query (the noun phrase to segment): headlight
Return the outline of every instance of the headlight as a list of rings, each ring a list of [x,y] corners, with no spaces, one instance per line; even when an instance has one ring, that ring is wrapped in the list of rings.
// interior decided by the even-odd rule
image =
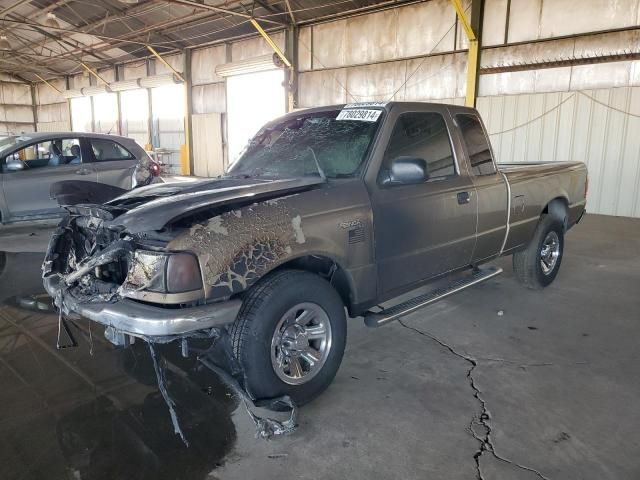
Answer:
[[[176,253],[162,253],[149,251],[137,250],[134,254],[133,262],[129,269],[126,282],[126,289],[162,293],[180,293],[202,289],[202,279],[198,261],[195,255],[186,252]]]
[[[197,290],[202,288],[202,281],[201,274],[197,258],[193,254],[187,253],[178,253],[169,255],[166,270],[166,285],[168,293],[181,293],[189,291]]]

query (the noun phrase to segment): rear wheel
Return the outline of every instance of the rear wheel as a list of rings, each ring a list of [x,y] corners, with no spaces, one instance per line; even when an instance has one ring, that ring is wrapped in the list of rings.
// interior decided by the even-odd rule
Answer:
[[[231,331],[234,354],[244,369],[247,390],[257,399],[272,398],[287,394],[298,404],[304,404],[312,400],[329,386],[336,374],[343,356],[346,340],[346,320],[344,306],[340,297],[333,287],[324,279],[309,272],[290,270],[282,270],[266,277],[249,291]]]
[[[533,289],[541,289],[552,283],[558,274],[562,259],[564,247],[564,223],[551,215],[543,215],[528,246],[524,250],[517,252],[513,255],[513,267],[519,281],[527,287]]]

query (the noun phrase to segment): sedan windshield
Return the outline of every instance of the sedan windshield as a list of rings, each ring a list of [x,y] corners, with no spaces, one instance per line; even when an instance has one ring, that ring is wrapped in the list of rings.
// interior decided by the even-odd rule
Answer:
[[[305,114],[265,127],[251,140],[238,160],[229,170],[231,176],[260,176],[278,178],[306,176],[312,175],[330,178],[335,178],[355,176],[359,171],[367,155],[380,122],[380,111],[377,112],[367,120],[359,119],[342,119],[339,110]]]

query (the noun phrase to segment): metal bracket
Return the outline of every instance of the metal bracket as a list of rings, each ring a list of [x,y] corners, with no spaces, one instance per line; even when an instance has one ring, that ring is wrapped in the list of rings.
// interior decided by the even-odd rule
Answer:
[[[149,45],[146,45],[146,48],[165,66],[178,78],[181,82],[186,83],[186,79],[182,76],[182,74],[172,67],[154,48]]]
[[[288,68],[292,68],[292,64],[287,58],[284,53],[273,40],[268,34],[260,25],[255,18],[251,18],[250,21],[255,28],[270,46],[278,56]]]

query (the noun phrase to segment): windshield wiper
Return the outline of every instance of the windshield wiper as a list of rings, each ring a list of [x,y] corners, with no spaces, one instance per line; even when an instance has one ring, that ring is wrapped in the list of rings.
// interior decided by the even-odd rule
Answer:
[[[314,151],[311,147],[307,147],[311,152],[316,166],[319,174],[321,178],[324,182],[327,182],[327,178],[325,173],[320,165],[316,155]]]

